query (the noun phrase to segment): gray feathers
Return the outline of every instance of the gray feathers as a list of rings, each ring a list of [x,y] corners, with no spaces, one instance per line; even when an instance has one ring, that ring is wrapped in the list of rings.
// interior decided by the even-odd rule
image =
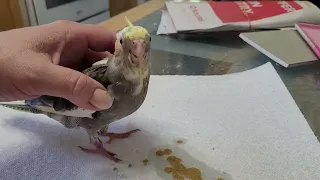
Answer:
[[[98,81],[99,82],[108,89],[108,90],[115,98],[112,106],[108,109],[96,112],[82,109],[66,99],[58,97],[46,96],[42,96],[34,100],[29,101],[28,104],[37,109],[42,110],[44,114],[58,121],[67,128],[83,127],[89,130],[96,131],[105,125],[125,117],[133,113],[142,105],[147,93],[149,81],[149,66],[147,66],[141,70],[128,67],[123,62],[122,56],[110,59],[107,64],[96,65],[84,70],[83,73]],[[81,113],[87,113],[87,115],[82,115]]]
[[[41,112],[51,118],[59,122],[67,128],[72,128],[81,127],[86,129],[91,143],[99,143],[98,131],[107,127],[107,125],[115,121],[130,115],[139,109],[146,97],[148,89],[150,74],[150,64],[149,60],[150,50],[150,37],[147,33],[144,39],[124,39],[126,43],[122,43],[122,51],[118,54],[102,60],[108,62],[94,65],[81,72],[85,74],[99,82],[105,87],[114,99],[112,106],[108,109],[99,111],[88,110],[80,108],[68,100],[60,97],[46,96],[42,96],[36,99],[24,101],[26,104]]]

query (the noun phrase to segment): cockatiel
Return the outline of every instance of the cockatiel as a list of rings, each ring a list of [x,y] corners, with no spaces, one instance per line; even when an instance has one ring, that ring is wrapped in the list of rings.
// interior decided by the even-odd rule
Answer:
[[[84,70],[83,73],[96,80],[106,87],[108,91],[114,99],[112,106],[108,110],[93,111],[80,108],[69,101],[60,97],[42,96],[36,99],[24,101],[25,103],[41,113],[45,114],[49,117],[58,121],[67,128],[81,127],[85,129],[89,136],[90,143],[95,145],[96,149],[86,149],[79,146],[83,151],[90,153],[96,153],[101,154],[116,162],[122,161],[114,156],[117,154],[105,150],[98,135],[110,137],[109,144],[113,138],[126,138],[132,133],[140,130],[136,129],[126,133],[107,133],[108,124],[121,119],[135,112],[143,103],[147,94],[150,74],[150,65],[149,61],[151,37],[146,29],[139,26],[135,26],[126,18],[128,26],[121,33],[119,41],[121,45],[121,49],[119,52],[108,59],[107,63],[98,64]]]

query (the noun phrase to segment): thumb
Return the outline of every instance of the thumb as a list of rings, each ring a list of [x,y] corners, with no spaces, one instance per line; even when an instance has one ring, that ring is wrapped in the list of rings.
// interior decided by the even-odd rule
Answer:
[[[46,68],[45,67],[44,75],[41,76],[42,82],[38,82],[38,86],[41,94],[44,94],[52,96],[61,97],[67,99],[78,106],[84,108],[88,109],[95,110],[107,109],[111,107],[113,100],[106,90],[106,88],[97,81],[82,73],[71,69],[56,65],[53,64]]]

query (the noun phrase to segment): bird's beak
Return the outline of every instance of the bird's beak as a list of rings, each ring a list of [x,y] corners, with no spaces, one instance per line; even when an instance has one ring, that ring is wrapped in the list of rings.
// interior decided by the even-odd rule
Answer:
[[[142,40],[138,39],[140,40],[135,40],[132,42],[131,53],[131,57],[132,61],[135,65],[139,66],[141,63],[145,58],[146,53],[145,49],[146,49],[145,45],[144,40],[140,39]]]

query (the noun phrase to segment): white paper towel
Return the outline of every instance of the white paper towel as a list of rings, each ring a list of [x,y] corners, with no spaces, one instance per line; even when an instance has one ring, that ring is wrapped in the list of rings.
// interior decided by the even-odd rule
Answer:
[[[147,180],[170,179],[170,175],[163,173],[165,160],[154,157],[153,148],[160,146],[171,146],[187,165],[200,168],[205,180],[213,179],[219,176],[234,180],[270,180],[274,179],[289,180],[318,180],[320,176],[320,145],[297,106],[271,64],[269,63],[252,70],[235,74],[219,76],[152,76],[148,96],[142,107],[134,114],[122,120],[112,124],[111,131],[124,131],[139,127],[142,131],[134,134],[125,140],[114,140],[111,145],[104,145],[111,151],[115,152],[124,160],[124,164],[116,164],[99,155],[86,154],[79,150],[77,146],[90,147],[86,133],[81,129],[70,130],[43,115],[35,115],[16,111],[2,107],[0,109],[0,180],[16,179],[49,180],[53,179],[76,180],[116,180],[120,179],[137,180]],[[175,145],[174,142],[180,138],[186,142],[182,145]],[[149,165],[145,166],[140,162],[145,158],[149,160]],[[131,168],[127,167],[128,163],[132,164]],[[114,171],[115,166],[118,170]]]

